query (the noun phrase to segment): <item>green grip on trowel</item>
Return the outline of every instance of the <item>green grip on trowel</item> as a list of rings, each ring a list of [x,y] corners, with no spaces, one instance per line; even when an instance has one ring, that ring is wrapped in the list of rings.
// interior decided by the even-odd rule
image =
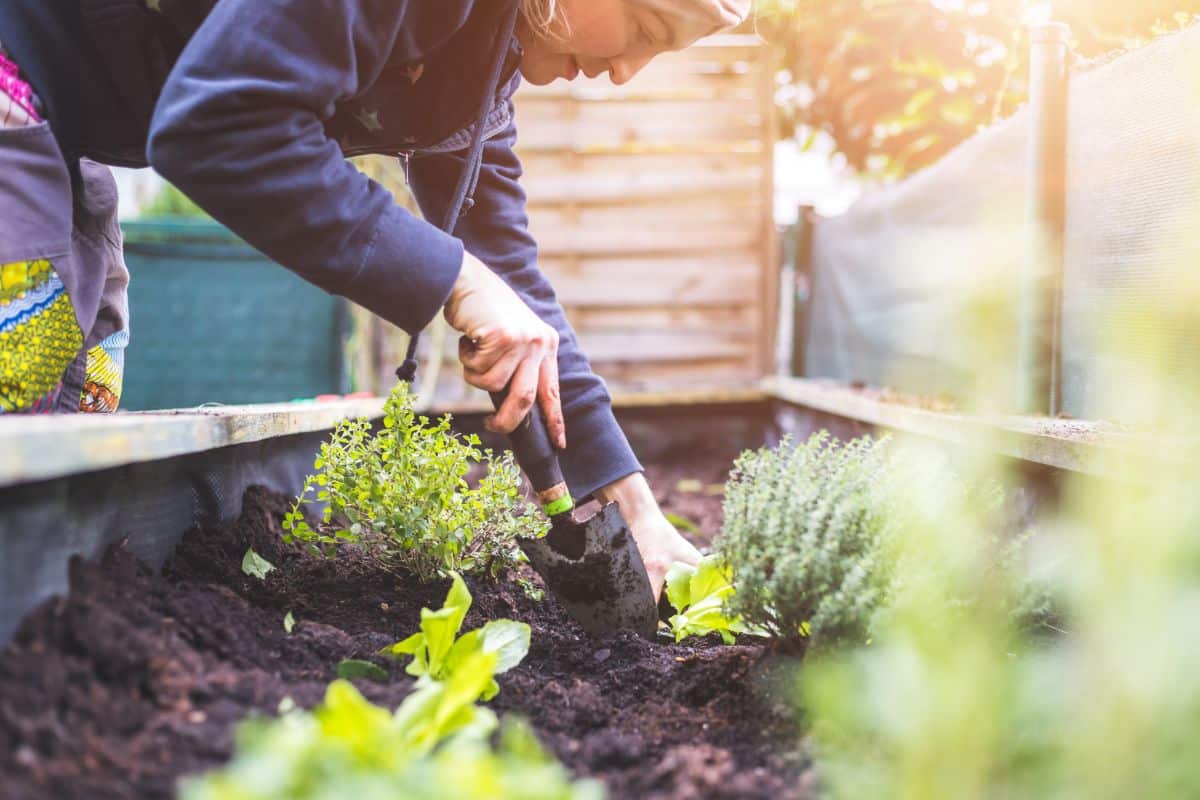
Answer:
[[[568,493],[542,506],[544,512],[547,516],[552,517],[569,512],[574,509],[575,505],[574,501],[570,494]]]
[[[541,493],[559,486],[565,483],[555,448],[551,441],[544,418],[536,401],[526,417],[508,437],[518,465],[524,470],[536,493]],[[574,508],[574,501],[566,491],[562,496],[542,506],[548,516],[556,516]],[[507,394],[507,391],[491,395],[495,407],[499,408]]]

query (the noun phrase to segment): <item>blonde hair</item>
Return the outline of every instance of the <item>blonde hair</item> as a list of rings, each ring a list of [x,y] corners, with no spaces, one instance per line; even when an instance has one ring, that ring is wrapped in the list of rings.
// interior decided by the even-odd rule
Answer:
[[[520,11],[525,21],[531,29],[540,33],[547,33],[560,13],[559,0],[520,0]]]

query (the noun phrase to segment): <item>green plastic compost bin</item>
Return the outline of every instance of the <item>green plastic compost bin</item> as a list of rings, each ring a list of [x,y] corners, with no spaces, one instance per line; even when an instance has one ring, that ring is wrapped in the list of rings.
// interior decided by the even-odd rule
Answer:
[[[245,244],[224,227],[213,221],[180,219],[124,222],[126,260],[130,271],[131,342],[127,354],[121,409],[136,410],[191,407],[206,403],[238,404],[282,401],[347,391],[348,380],[343,353],[350,318],[344,301],[310,285]]]

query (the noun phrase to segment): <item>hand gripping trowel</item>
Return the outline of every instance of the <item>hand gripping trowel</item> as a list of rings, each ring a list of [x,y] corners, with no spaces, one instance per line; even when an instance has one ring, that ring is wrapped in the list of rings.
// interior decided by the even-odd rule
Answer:
[[[602,635],[628,629],[650,639],[657,629],[658,611],[648,576],[633,536],[616,503],[609,503],[588,520],[577,520],[574,515],[575,503],[566,485],[540,409],[536,402],[527,417],[509,436],[517,462],[531,482],[539,502],[551,523],[551,531],[542,539],[521,539],[522,549],[547,586],[571,615],[590,635]],[[505,395],[492,394],[497,409]]]

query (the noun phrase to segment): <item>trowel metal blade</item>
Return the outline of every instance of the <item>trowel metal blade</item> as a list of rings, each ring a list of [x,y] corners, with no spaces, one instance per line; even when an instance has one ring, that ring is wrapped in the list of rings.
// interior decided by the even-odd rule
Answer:
[[[521,545],[531,564],[569,613],[590,635],[604,635],[629,629],[647,638],[653,637],[657,628],[658,613],[649,579],[635,541],[616,504],[610,502],[589,520],[577,521],[566,515],[555,519],[551,532],[543,539],[522,539]]]

